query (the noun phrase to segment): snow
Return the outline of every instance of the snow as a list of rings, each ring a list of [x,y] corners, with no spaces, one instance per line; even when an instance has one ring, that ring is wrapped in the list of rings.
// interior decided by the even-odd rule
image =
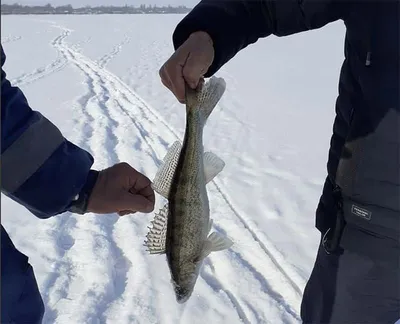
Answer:
[[[37,219],[23,207],[2,195],[2,222],[18,249],[30,257],[46,307],[44,323],[233,323],[300,323],[301,296],[315,259],[319,236],[315,226],[315,211],[326,175],[326,165],[343,50],[344,26],[340,21],[320,29],[281,38],[271,37],[259,41],[239,53],[216,74],[227,81],[227,90],[209,119],[204,132],[205,148],[219,155],[226,163],[226,167],[208,187],[214,229],[228,235],[235,243],[231,249],[211,254],[205,261],[193,295],[185,305],[176,304],[165,256],[148,255],[143,244],[153,213],[121,217],[114,215],[75,215],[66,213],[46,220]],[[104,16],[2,16],[2,41],[7,57],[5,71],[12,82],[22,88],[30,104],[54,122],[68,139],[92,153],[95,158],[95,168],[105,168],[120,161],[126,161],[152,179],[168,147],[177,139],[182,139],[185,125],[185,109],[160,82],[157,70],[172,53],[172,33],[182,15]],[[162,207],[163,199],[158,195],[155,211]]]

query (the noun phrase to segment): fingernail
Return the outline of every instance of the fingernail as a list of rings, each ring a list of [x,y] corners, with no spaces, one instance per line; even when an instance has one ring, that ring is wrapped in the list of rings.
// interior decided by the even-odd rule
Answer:
[[[151,203],[149,204],[148,204],[146,209],[149,213],[150,212],[154,210],[154,207],[152,203]]]

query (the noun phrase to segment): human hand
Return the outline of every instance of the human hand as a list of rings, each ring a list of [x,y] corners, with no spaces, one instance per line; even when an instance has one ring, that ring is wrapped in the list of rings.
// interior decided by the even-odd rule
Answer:
[[[138,212],[149,213],[154,210],[155,196],[153,189],[151,187],[151,181],[145,176],[133,168],[127,162],[117,164],[100,172],[88,201],[87,211],[100,214],[117,213],[121,216]]]
[[[200,81],[211,65],[214,59],[214,51],[212,39],[206,32],[199,31],[192,34],[188,38],[172,55],[164,64],[159,71],[162,83],[174,94],[180,103],[185,103],[185,81],[193,89],[197,88]]]

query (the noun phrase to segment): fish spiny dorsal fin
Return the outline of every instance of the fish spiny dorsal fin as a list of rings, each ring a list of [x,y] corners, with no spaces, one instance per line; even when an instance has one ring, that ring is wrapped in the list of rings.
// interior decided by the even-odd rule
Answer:
[[[153,182],[151,186],[156,192],[168,200],[168,197],[171,185],[178,162],[181,149],[181,144],[179,141],[175,141],[172,145],[168,150],[166,155],[163,160],[163,162],[159,168],[156,174]]]
[[[200,110],[204,119],[204,124],[211,113],[216,106],[219,101],[224,93],[226,88],[226,83],[224,79],[213,76],[206,82],[201,81],[199,85],[195,90],[191,89],[187,84],[186,87],[186,104],[187,110],[195,108]]]
[[[149,231],[146,236],[147,240],[145,240],[144,245],[148,248],[147,251],[151,254],[161,254],[165,253],[165,246],[167,226],[168,216],[168,203],[166,203],[163,208],[161,208],[157,214],[156,212],[154,218],[151,223],[153,227],[148,227]]]

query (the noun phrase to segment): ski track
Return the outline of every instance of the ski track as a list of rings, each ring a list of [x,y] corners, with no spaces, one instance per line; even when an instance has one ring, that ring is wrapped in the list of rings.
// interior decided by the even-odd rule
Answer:
[[[93,39],[91,38],[93,37],[89,36],[84,39],[85,40],[78,41],[75,43],[70,45],[71,48],[76,52],[80,53],[82,50],[82,44],[86,44],[90,42]]]
[[[59,62],[71,63],[83,73],[88,92],[77,99],[77,106],[83,118],[76,120],[82,130],[80,146],[87,145],[87,149],[98,153],[105,152],[109,153],[101,163],[105,167],[120,161],[118,152],[126,151],[126,144],[118,142],[122,137],[117,134],[124,134],[124,129],[135,127],[141,136],[136,138],[133,148],[144,153],[144,158],[150,159],[158,166],[168,147],[176,139],[181,139],[178,134],[162,117],[115,75],[103,68],[121,50],[123,43],[130,40],[125,38],[123,42],[115,46],[112,52],[105,55],[96,63],[66,44],[64,40],[72,31],[62,26],[52,25],[63,32],[51,44],[59,51]],[[141,272],[145,280],[153,280],[147,275],[151,271],[143,254],[139,251],[133,251],[136,263],[146,268],[132,274],[132,262],[124,254],[124,248],[116,237],[118,216],[107,215],[82,220],[79,230],[75,216],[65,215],[56,223],[54,231],[59,231],[57,242],[59,247],[59,259],[54,266],[55,271],[47,280],[45,286],[46,294],[44,298],[47,308],[45,323],[53,323],[57,317],[56,303],[63,298],[68,298],[68,289],[76,273],[74,256],[67,253],[75,244],[74,237],[84,230],[84,225],[88,225],[102,237],[101,244],[108,245],[104,259],[109,262],[105,265],[112,279],[106,284],[100,296],[95,290],[87,293],[96,295],[97,305],[91,308],[91,313],[85,314],[85,323],[90,321],[105,323],[109,309],[119,307],[121,299],[130,299],[125,294],[125,288],[128,281],[138,282]],[[286,285],[299,299],[302,293],[298,282],[302,282],[296,273],[267,239],[266,235],[258,230],[247,217],[240,213],[218,180],[213,180],[215,190],[231,211],[235,217],[236,234],[243,236],[244,229],[254,241],[271,267],[263,271],[276,271],[283,279]],[[299,316],[287,300],[288,294],[283,296],[277,292],[279,288],[272,282],[268,282],[255,265],[260,261],[244,251],[234,247],[228,253],[230,257],[237,260],[253,277],[260,285],[262,291],[276,302],[277,307],[286,311],[282,316],[283,323],[291,323],[290,316],[300,322]],[[244,323],[251,323],[250,318],[258,318],[257,310],[247,301],[237,296],[223,282],[228,279],[207,274],[203,268],[200,277],[216,292],[223,291],[233,305],[239,319]],[[135,306],[152,308],[152,314],[156,314],[159,307],[150,302],[159,298],[146,291],[141,301],[136,301]],[[208,258],[204,263],[214,269],[213,258]],[[49,296],[57,292],[58,301],[50,301]],[[55,292],[53,286],[57,280],[62,281]],[[130,220],[131,231],[135,232],[135,222]],[[65,271],[69,278],[61,278],[60,271]],[[214,227],[218,232],[225,232],[215,223]],[[167,133],[159,134],[163,128]],[[97,247],[92,246],[94,255]],[[130,244],[134,250],[135,242]],[[48,67],[47,71],[55,71]]]
[[[103,68],[108,64],[110,60],[116,57],[120,52],[125,44],[129,43],[130,39],[130,37],[126,35],[124,39],[121,42],[114,46],[113,50],[109,53],[104,55],[99,59],[96,62],[99,66]]]
[[[4,44],[17,41],[20,40],[22,40],[22,36],[14,35],[16,36],[12,35],[8,35],[10,36],[3,36],[1,39],[1,43]]]
[[[222,190],[222,186],[218,184],[218,180],[214,179],[214,184],[216,189],[226,202],[232,211],[236,216],[251,235],[255,241],[259,244],[260,248],[267,254],[275,266],[281,273],[296,292],[300,296],[302,295],[302,291],[296,281],[291,278],[294,277],[298,277],[295,271],[287,267],[281,265],[286,263],[285,262],[279,252],[275,250],[272,244],[265,238],[261,241],[260,236],[265,236],[265,234],[261,233],[257,235],[258,230],[253,226],[250,225],[251,220],[246,220],[244,215],[243,217],[232,204],[230,198],[228,198],[226,193]],[[301,280],[299,277],[297,280]]]
[[[241,304],[234,295],[230,291],[223,287],[219,280],[215,276],[208,274],[205,270],[207,265],[213,268],[213,264],[209,259],[205,259],[201,270],[200,275],[205,282],[211,287],[213,291],[217,293],[221,290],[224,292],[237,312],[239,318],[243,323],[247,324],[251,323],[248,318]]]
[[[20,87],[34,82],[61,70],[64,69],[68,62],[63,56],[58,53],[57,58],[49,64],[45,66],[40,67],[29,73],[23,74],[11,80],[11,83],[16,86]],[[58,43],[62,41],[69,34],[65,32],[55,38],[50,44],[54,47]]]

